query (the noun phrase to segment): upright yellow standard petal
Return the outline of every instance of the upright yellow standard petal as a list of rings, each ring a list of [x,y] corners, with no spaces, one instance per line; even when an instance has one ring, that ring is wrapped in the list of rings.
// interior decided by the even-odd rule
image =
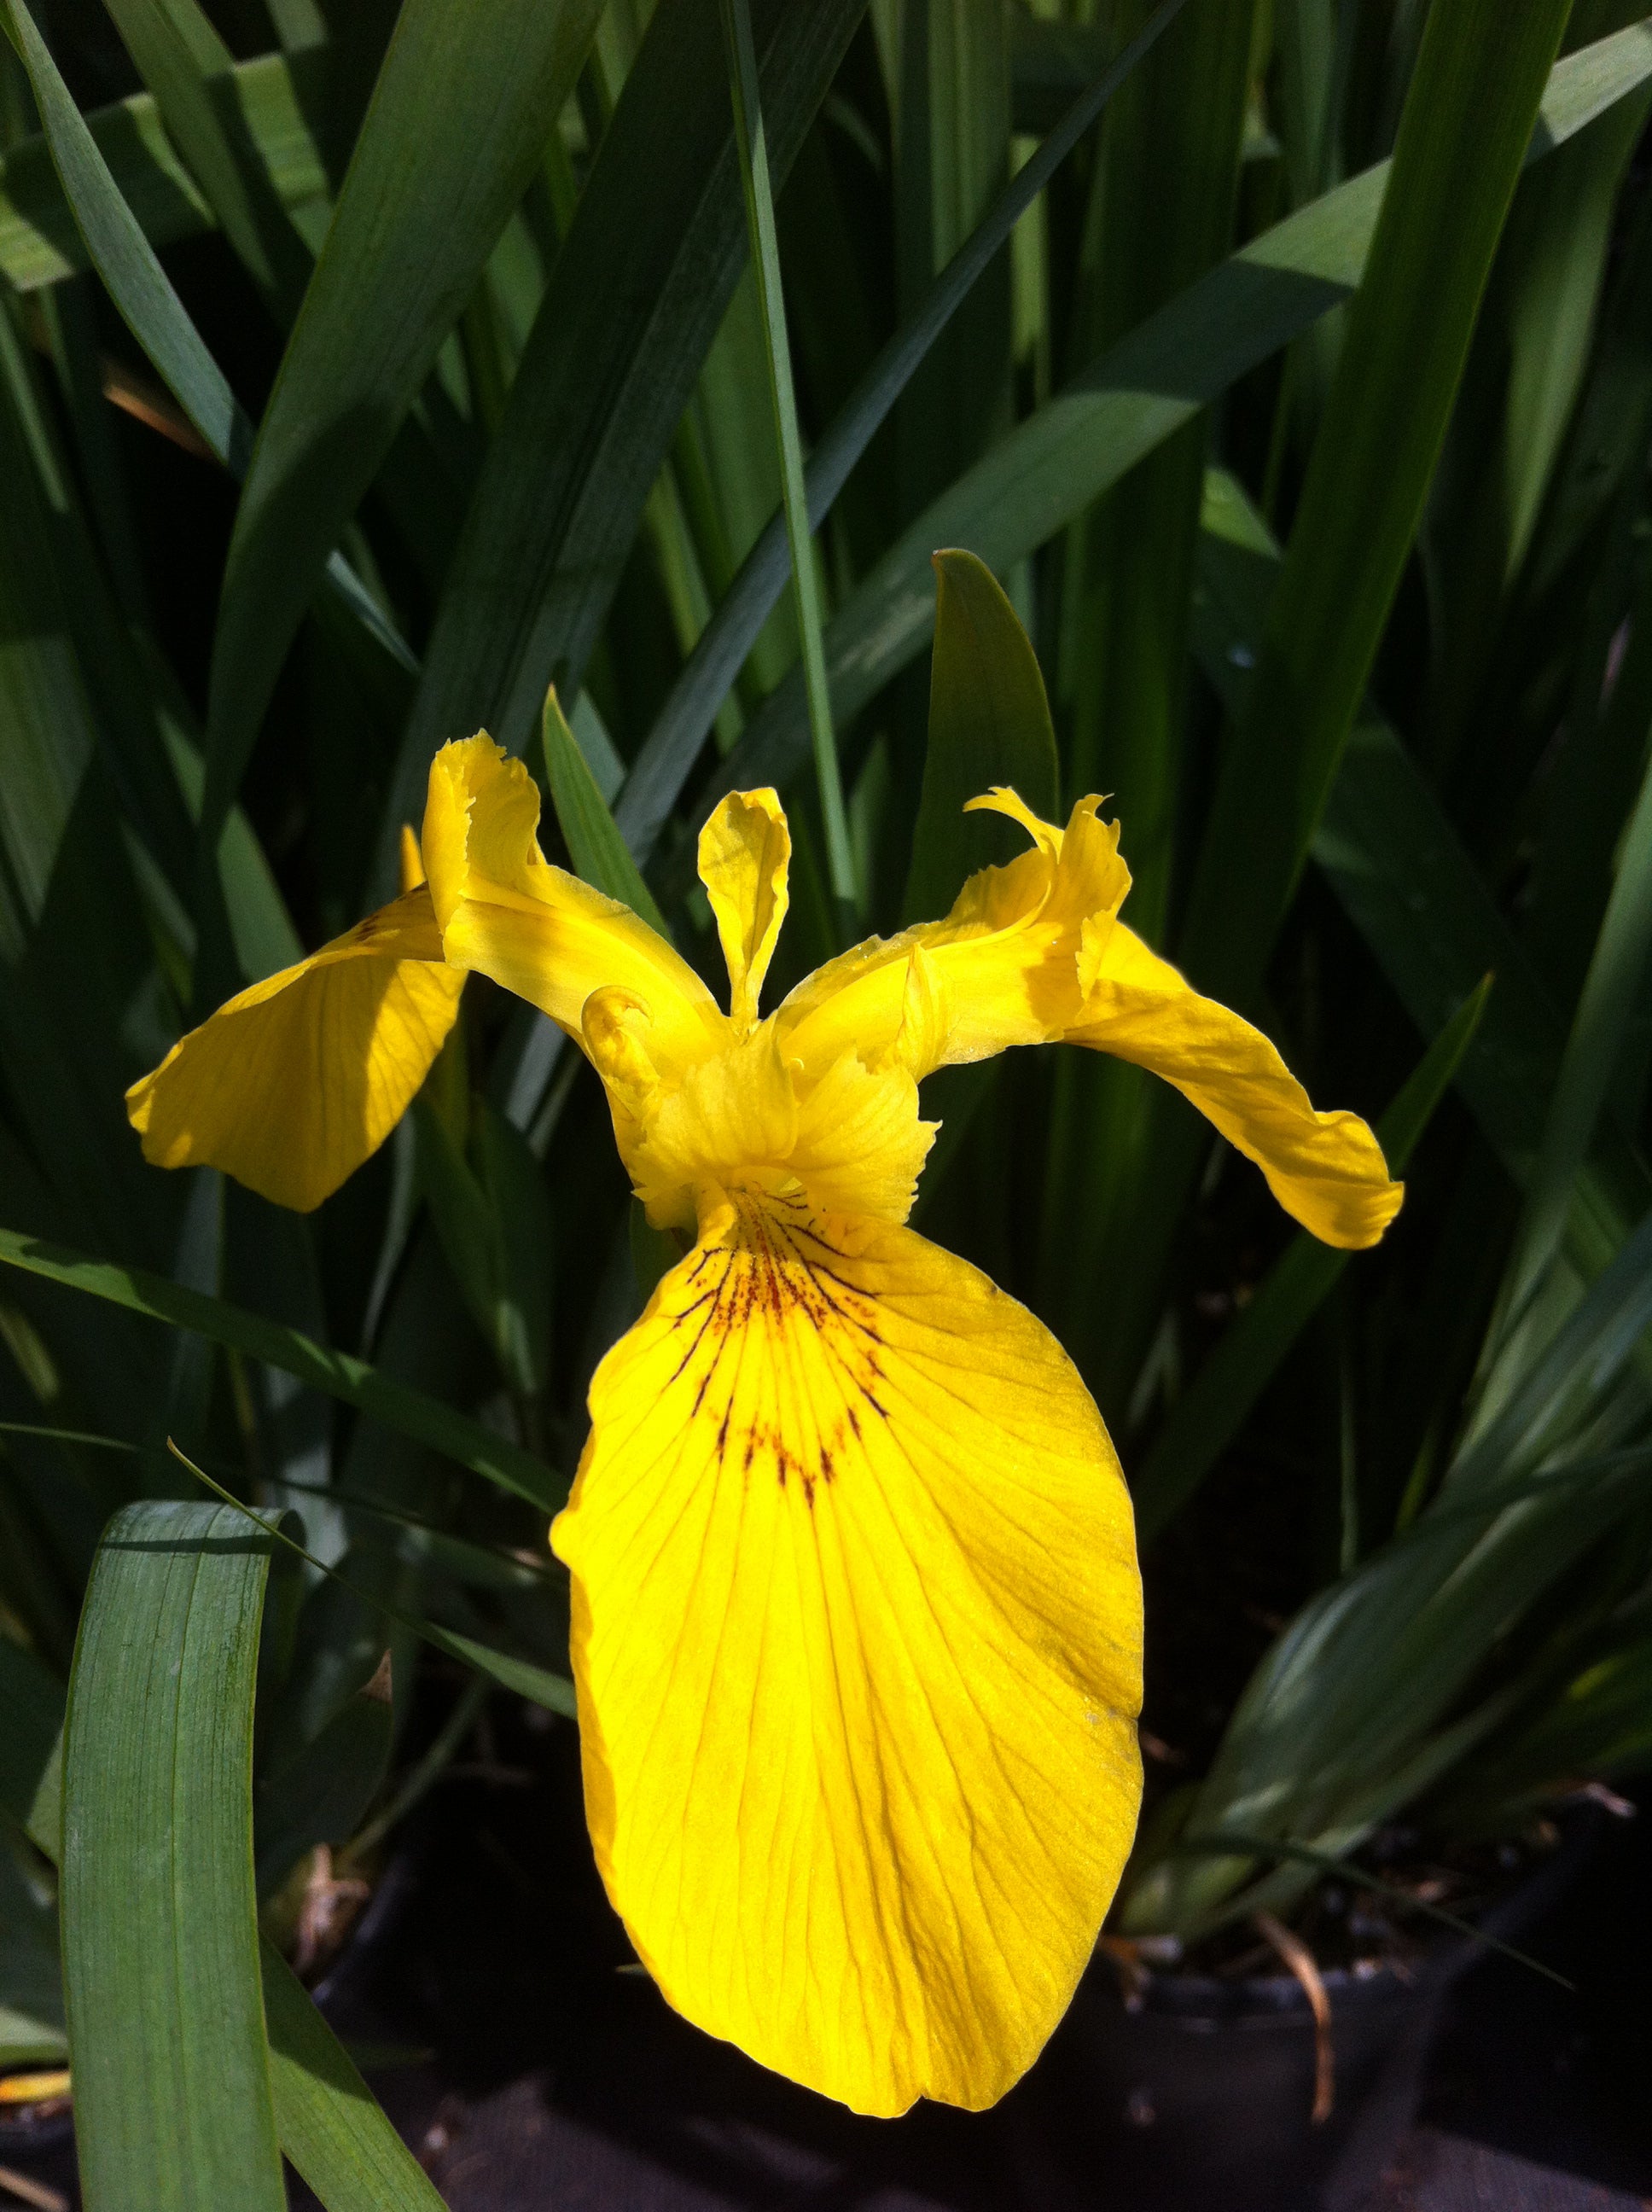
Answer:
[[[775,792],[768,788],[728,794],[720,801],[700,834],[697,867],[712,907],[731,981],[731,1018],[737,1030],[744,1033],[756,1025],[760,994],[789,902],[788,874],[791,844],[788,826]]]
[[[573,1571],[574,1646],[588,1817],[603,1878],[641,1957],[674,2006],[768,2065],[866,2113],[898,2114],[920,2095],[980,2109],[1023,2072],[1060,2017],[1090,1951],[1133,1838],[1139,1796],[1140,1595],[1128,1500],[1096,1407],[1060,1346],[1032,1316],[973,1269],[903,1229],[848,1216],[813,1217],[801,1200],[746,1191],[724,1206],[593,1379],[592,1437],[552,1544]]]
[[[307,958],[238,994],[174,1047],[160,1066],[127,1091],[127,1110],[148,1160],[161,1166],[214,1165],[275,1202],[301,1212],[313,1209],[375,1150],[405,1111],[456,1018],[465,975],[445,965],[429,891],[419,887]]]
[[[715,1045],[728,1026],[708,987],[674,949],[629,908],[544,860],[537,840],[540,796],[525,766],[483,733],[442,747],[432,763],[421,844],[446,958],[458,967],[480,971],[540,1008],[579,1041],[585,1000],[596,990],[616,986],[630,993],[647,1011],[653,1053],[660,1061],[692,1065]]]
[[[1357,1249],[1376,1244],[1400,1207],[1405,1187],[1389,1178],[1381,1147],[1367,1124],[1352,1112],[1317,1112],[1269,1039],[1236,1013],[1193,991],[1180,973],[1117,923],[1100,954],[1079,1017],[1065,1033],[1068,1041],[1129,1060],[1174,1084],[1236,1149],[1260,1166],[1278,1204],[1313,1234],[1333,1246]]]

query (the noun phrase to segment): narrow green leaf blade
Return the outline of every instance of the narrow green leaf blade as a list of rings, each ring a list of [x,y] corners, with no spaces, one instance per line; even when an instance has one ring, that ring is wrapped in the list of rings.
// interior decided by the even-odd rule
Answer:
[[[206,830],[214,834],[250,753],[282,663],[331,550],[367,489],[538,161],[583,60],[598,12],[597,0],[485,0],[457,10],[446,0],[405,1],[258,437],[229,550],[210,680]]]
[[[1248,1306],[1231,1324],[1171,1413],[1133,1486],[1140,1541],[1149,1544],[1204,1479],[1230,1442],[1295,1341],[1341,1275],[1351,1255],[1301,1233],[1272,1268]],[[1378,1126],[1377,1134],[1392,1173],[1400,1173],[1455,1075],[1485,1012],[1492,980],[1487,977],[1442,1030]]]
[[[331,58],[324,47],[287,56],[266,53],[235,65],[229,90],[277,194],[285,205],[300,206],[325,197],[328,179],[323,156],[307,121],[306,106],[325,98]],[[215,228],[216,217],[161,123],[154,95],[146,91],[90,112],[85,118],[94,142],[151,246],[161,246]],[[0,268],[20,291],[47,287],[89,265],[87,251],[54,169],[45,136],[21,140],[0,161]]]
[[[1497,979],[1484,1021],[1462,1054],[1457,1086],[1514,1181],[1523,1187],[1533,1174],[1565,1041],[1562,1019],[1528,952],[1507,921],[1438,800],[1393,729],[1372,718],[1361,720],[1346,742],[1312,848],[1314,860],[1424,1036],[1436,1034],[1488,971]],[[1240,712],[1280,557],[1276,542],[1236,482],[1222,470],[1208,471],[1193,639],[1207,678],[1232,712]],[[1568,1252],[1587,1276],[1599,1272],[1652,1202],[1652,1178],[1609,1113],[1598,1123],[1596,1147],[1576,1176],[1568,1231]]]
[[[1130,927],[1151,945],[1166,944],[1179,824],[1188,782],[1185,762],[1189,598],[1210,426],[1197,417],[1163,442],[1068,531],[1061,549],[1059,647],[1053,678],[1068,736],[1065,763],[1069,797],[1105,789],[1122,829],[1131,878]],[[1251,74],[1255,8],[1236,1],[1187,12],[1113,104],[1091,173],[1072,316],[1083,356],[1094,358],[1219,263],[1232,245]],[[1147,1180],[1143,1149],[1151,1132],[1151,1091],[1138,1069],[1103,1054],[1063,1055],[1042,1185],[1038,1308],[1107,1401],[1118,1389],[1108,1371],[1122,1340],[1117,1309],[1126,1285],[1098,1297],[1113,1253],[1130,1248],[1130,1215]],[[1126,22],[1144,0],[1127,0]]]
[[[54,162],[90,258],[126,325],[213,453],[238,477],[246,472],[253,446],[252,426],[173,286],[137,218],[125,200],[34,24],[25,0],[0,0],[0,17],[27,71]],[[327,583],[382,653],[404,672],[417,669],[410,652],[341,555],[333,550],[325,561]]]
[[[1466,1938],[1515,1962],[1569,1991],[1576,1993],[1576,1984],[1546,1964],[1487,1932],[1473,1921],[1423,1899],[1400,1884],[1389,1882],[1351,1863],[1345,1855],[1228,1831],[1181,1838],[1175,1847],[1179,1853],[1225,1856],[1244,1851],[1267,1858],[1303,1863],[1383,1899],[1395,1913],[1419,1912]]]
[[[91,1259],[37,1238],[0,1229],[0,1264],[18,1267],[208,1339],[298,1377],[300,1381],[345,1401],[547,1511],[554,1511],[565,1494],[560,1478],[531,1455],[455,1410],[388,1378],[367,1363],[321,1346],[296,1330],[148,1273]]]
[[[1527,148],[1571,0],[1532,0],[1511,16],[1501,0],[1441,0],[1431,11],[1405,107],[1387,189],[1291,536],[1243,723],[1224,757],[1192,891],[1181,955],[1203,990],[1242,1008],[1250,1003],[1325,803],[1423,508],[1501,229]]]
[[[575,1690],[570,1680],[421,1617],[406,1613],[380,1597],[371,1601],[379,1613],[465,1664],[548,1710],[572,1717],[576,1714]],[[351,1581],[276,1527],[270,1531],[273,1539],[342,1589],[362,1595]],[[169,1439],[169,1448],[176,1458],[231,1511],[251,1513]]]
[[[1019,846],[1001,817],[963,811],[967,803],[997,785],[1009,785],[1041,817],[1054,817],[1059,771],[1054,733],[1042,677],[1029,641],[1009,599],[989,569],[972,553],[951,549],[936,553],[937,617],[931,679],[928,740],[902,915],[908,921],[946,914],[970,872],[1010,857]]]
[[[251,428],[125,200],[38,31],[26,0],[4,0],[9,35],[26,68],[63,187],[93,262],[127,325],[210,450],[228,465],[244,467],[252,445]]]
[[[1520,664],[1519,632],[1531,626],[1533,610],[1514,603],[1529,554],[1545,569],[1564,542],[1562,532],[1535,536],[1560,450],[1600,333],[1598,309],[1608,263],[1622,245],[1622,173],[1647,122],[1649,99],[1644,90],[1521,182],[1509,210],[1423,525],[1432,621],[1450,647],[1436,657],[1416,736],[1418,751],[1440,782],[1501,775],[1507,762],[1508,694],[1503,684]],[[1617,29],[1643,12],[1643,0],[1575,0],[1565,33],[1570,46]],[[1610,443],[1620,433],[1616,424],[1606,450],[1591,453],[1596,496],[1610,496]],[[1619,392],[1619,422],[1625,428],[1641,411],[1628,392]]]
[[[532,1703],[569,1719],[576,1717],[577,1710],[574,1685],[566,1677],[429,1621],[417,1623],[419,1633],[435,1646]]]
[[[270,2072],[282,2148],[329,2212],[440,2212],[443,2201],[367,2087],[353,2061],[281,1955],[265,1941],[259,1948]]]
[[[1330,191],[1249,243],[1139,326],[1001,441],[918,517],[844,603],[825,633],[828,675],[840,721],[859,710],[922,646],[934,619],[928,560],[937,544],[968,544],[995,571],[1003,571],[1047,539],[1236,380],[1350,296],[1361,281],[1389,167],[1382,163]],[[1550,77],[1527,158],[1536,161],[1652,76],[1652,26],[1636,26],[1559,63]],[[807,727],[799,680],[780,685],[700,797],[702,811],[729,788],[787,779],[807,753]]]
[[[353,2063],[283,1959],[265,1939],[258,1947],[271,2085],[281,2148],[331,2212],[437,2212],[441,2200],[370,2094]],[[0,1638],[0,1705],[9,1718],[0,1737],[0,1808],[27,1826],[46,1785],[54,1781],[65,1700],[63,1686],[11,1643]],[[56,1820],[34,1838],[55,1864],[61,1856]],[[234,1510],[249,1539],[257,1540],[257,1523],[240,1507]]]
[[[260,1894],[268,1895],[303,1856],[319,1843],[339,1847],[350,1840],[384,1779],[391,1755],[393,1725],[388,1652],[385,1662],[366,1685],[351,1693],[314,1737],[282,1762],[271,1762],[260,1778],[255,1795],[256,1868]]]
[[[793,590],[829,880],[841,915],[852,922],[858,905],[855,877],[822,647],[822,615],[804,477],[766,138],[748,0],[721,0],[740,167],[779,450]]]
[[[1545,1803],[1575,1790],[1580,1775],[1606,1780],[1645,1771],[1652,1763],[1652,1645],[1643,1618],[1570,1679],[1547,1684],[1547,1695],[1453,1782],[1442,1802],[1429,1812],[1446,1829],[1478,1837],[1505,1837]]]
[[[386,811],[377,865],[384,882],[392,882],[398,824],[416,813],[434,746],[454,732],[483,726],[514,752],[526,746],[551,681],[573,696],[654,482],[744,261],[745,234],[725,68],[714,12],[691,0],[663,0],[654,9],[545,291],[453,559]],[[773,174],[782,181],[862,9],[863,0],[820,0],[808,7],[757,0],[753,25]]]
[[[1533,1346],[1506,1395],[1467,1437],[1449,1471],[1443,1494],[1452,1497],[1488,1489],[1511,1474],[1541,1466],[1547,1452],[1558,1452],[1582,1407],[1604,1406],[1613,1382],[1633,1363],[1645,1361],[1642,1336],[1652,1323],[1652,1212],[1649,1212],[1545,1343]]]
[[[1132,927],[1153,944],[1163,940],[1179,775],[1189,581],[1198,529],[1206,434],[1193,423],[1126,478],[1067,540],[1059,689],[1073,717],[1069,773],[1073,795],[1106,787],[1128,833]],[[1114,101],[1096,153],[1078,302],[1084,357],[1094,357],[1221,261],[1231,248],[1255,9],[1234,0],[1228,6],[1193,9],[1172,29]]]
[[[1164,0],[1141,31],[1087,88],[1079,89],[1060,123],[1017,173],[876,358],[811,457],[805,476],[811,524],[817,529],[878,428],[1023,215],[1187,2]],[[615,817],[639,862],[645,865],[720,706],[784,590],[790,570],[785,515],[778,511],[754,544],[651,730],[628,778]]]
[[[1591,1146],[1625,1037],[1646,983],[1652,938],[1652,766],[1649,768],[1624,834],[1617,875],[1563,1059],[1508,1273],[1503,1306],[1510,1322],[1517,1316],[1562,1243],[1571,1208],[1574,1188]]]
[[[119,1094],[141,1070],[129,1042],[133,1012],[153,986],[153,956],[112,790],[106,750],[78,629],[100,583],[76,561],[64,525],[73,489],[51,445],[49,420],[12,312],[0,313],[0,1060],[5,1067],[8,1133],[27,1144],[56,1205],[45,1213],[31,1195],[20,1200],[35,1226],[73,1223],[71,1233],[134,1255],[159,1261],[174,1234],[177,1194],[143,1189],[133,1153],[121,1143]]]
[[[66,1993],[82,2185],[97,2212],[282,2212],[285,2201],[263,2020],[252,1851],[252,1729],[258,1635],[270,1551],[268,1534],[227,1508],[162,1501],[126,1507],[106,1531],[88,1594],[70,1687],[64,1759],[62,1903]]]
[[[563,714],[553,687],[546,695],[542,717],[542,737],[547,782],[558,823],[579,876],[610,896],[621,901],[669,939],[670,931],[616,823],[590,767]]]
[[[1189,1826],[1242,1828],[1321,1848],[1345,1849],[1447,1772],[1496,1718],[1496,1697],[1459,1711],[1489,1651],[1621,1517],[1640,1510],[1649,1450],[1643,1438],[1620,1451],[1596,1451],[1614,1391],[1631,1370],[1652,1315],[1652,1214],[1649,1215],[1564,1322],[1494,1419],[1453,1463],[1445,1486],[1407,1530],[1309,1602],[1262,1660],[1244,1692],[1189,1817]],[[1161,1863],[1141,1886],[1138,1926],[1190,1926],[1244,1879],[1241,1866],[1177,1874]],[[1643,1427],[1644,1389],[1634,1394]]]
[[[107,10],[155,103],[171,138],[197,181],[234,251],[283,326],[291,319],[308,272],[310,254],[258,156],[244,118],[228,93],[233,83],[234,58],[197,0],[106,0]]]

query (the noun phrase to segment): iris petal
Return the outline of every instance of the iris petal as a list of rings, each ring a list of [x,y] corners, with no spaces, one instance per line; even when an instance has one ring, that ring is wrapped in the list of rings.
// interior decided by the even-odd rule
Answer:
[[[1404,1186],[1389,1179],[1382,1149],[1364,1121],[1350,1112],[1318,1112],[1266,1036],[1229,1009],[1195,993],[1176,969],[1154,954],[1121,923],[1112,931],[1078,1021],[1066,1032],[1067,1040],[1133,1061],[1173,1084],[1239,1151],[1259,1165],[1280,1206],[1315,1236],[1333,1246],[1357,1249],[1375,1244],[1400,1208]]]
[[[1100,822],[1095,799],[1079,802],[1065,832],[1037,820],[1011,792],[996,791],[971,803],[971,809],[991,809],[1019,822],[1035,839],[1033,848],[1004,866],[987,867],[968,879],[948,916],[884,939],[872,939],[817,971],[789,995],[780,1012],[789,1049],[807,1065],[832,1060],[853,1042],[865,1055],[891,1048],[905,1017],[908,963],[914,951],[925,955],[947,1011],[946,1022],[933,1033],[928,1055],[912,1067],[920,1079],[940,1066],[979,1060],[1013,1047],[1043,1042],[1059,1036],[1078,1007],[1078,957],[1084,930],[1111,921],[1129,887],[1128,871],[1118,855],[1118,826]]]
[[[732,1018],[737,1030],[745,1033],[756,1024],[759,996],[789,903],[788,875],[791,843],[787,823],[774,789],[729,793],[721,800],[700,833],[697,867],[713,909],[731,981]]]
[[[596,990],[615,986],[631,993],[647,1011],[653,1048],[661,1070],[679,1061],[691,1066],[728,1029],[709,989],[666,941],[628,908],[544,860],[538,843],[540,796],[527,769],[484,734],[446,745],[433,761],[422,845],[446,957],[455,966],[483,973],[544,1012],[578,1040],[586,1000]]]
[[[445,965],[429,891],[418,887],[303,961],[243,991],[174,1046],[163,1062],[125,1094],[129,1118],[142,1134],[144,1157],[161,1166],[215,1165],[274,1202],[303,1212],[314,1208],[377,1148],[405,1111],[457,1017],[464,975]]]
[[[721,1211],[593,1378],[592,1440],[552,1543],[574,1573],[574,1651],[589,1820],[603,1876],[641,1957],[677,2008],[770,2066],[868,2113],[899,2113],[921,2094],[977,2109],[991,2103],[1023,2072],[1060,2015],[1092,1946],[1133,1836],[1141,1782],[1133,1719],[1139,1702],[1140,1601],[1129,1505],[1105,1429],[1074,1369],[1042,1324],[975,1271],[905,1230],[745,1194]]]
[[[1198,993],[1118,919],[1130,878],[1118,851],[1118,826],[1101,821],[1094,797],[1078,802],[1064,831],[1038,820],[1011,792],[997,791],[971,804],[1007,814],[1027,829],[1034,847],[1006,866],[985,870],[969,879],[948,917],[856,948],[805,980],[779,1010],[783,1050],[807,1068],[819,1067],[853,1045],[865,1054],[897,1050],[918,1078],[944,1064],[978,1060],[1018,1044],[1066,1041],[1131,1060],[1170,1081],[1245,1155],[1260,1166],[1278,1203],[1324,1242],[1350,1249],[1376,1243],[1404,1198],[1369,1127],[1353,1113],[1318,1113],[1269,1040],[1241,1017]],[[924,969],[928,1019],[914,1024],[909,971],[915,962]]]

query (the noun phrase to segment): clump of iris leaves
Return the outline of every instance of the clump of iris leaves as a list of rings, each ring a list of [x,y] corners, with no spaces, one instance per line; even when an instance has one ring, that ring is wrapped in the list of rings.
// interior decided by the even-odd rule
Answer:
[[[70,1991],[177,1982],[182,2024],[149,2041],[119,2006],[76,2014],[88,2201],[180,2204],[219,2174],[258,2203],[284,2148],[329,2203],[430,2202],[278,1955],[214,1940],[253,1820],[260,1895],[276,1898],[317,1846],[380,1839],[493,1692],[567,1709],[564,1596],[542,1537],[580,1447],[586,1382],[664,1262],[623,1186],[596,1085],[542,1019],[479,987],[406,1125],[314,1218],[287,1216],[213,1175],[146,1170],[120,1101],[193,1016],[346,927],[386,894],[434,744],[484,724],[544,781],[551,856],[658,909],[691,959],[714,945],[688,860],[700,821],[731,785],[780,784],[799,844],[783,959],[804,972],[859,933],[944,909],[992,831],[918,813],[927,749],[968,744],[987,785],[1026,739],[930,699],[931,551],[967,546],[1001,575],[1040,653],[1057,744],[1035,806],[1102,789],[1124,824],[1133,927],[1273,1036],[1315,1098],[1371,1118],[1410,1195],[1382,1249],[1349,1259],[1291,1234],[1256,1176],[1171,1092],[1118,1061],[1030,1054],[939,1078],[919,1220],[1050,1322],[1101,1402],[1135,1493],[1149,1595],[1149,1730],[1168,1752],[1114,1918],[1121,1933],[1182,1939],[1304,1900],[1327,1868],[1401,1817],[1432,1850],[1518,1834],[1553,1801],[1652,1757],[1651,574],[1652,203],[1639,146],[1652,98],[1652,36],[1623,0],[1120,0],[1113,6],[693,0],[119,0],[78,9],[0,4],[0,2066],[64,2054],[52,1860],[74,1850],[93,1871],[62,1972]],[[732,35],[750,21],[797,401],[778,429],[730,89]],[[476,1675],[433,1760],[408,1716],[431,1643]],[[167,1659],[172,1795],[124,1753],[154,1680],[131,1651]],[[795,596],[780,510],[787,438],[807,462],[815,592]],[[1219,1583],[1252,1640],[1180,1634],[1176,1608]],[[811,720],[799,623],[821,641],[831,714]],[[72,1669],[85,1759],[64,1778],[56,1748]],[[539,710],[554,681],[575,744],[544,749]],[[132,1901],[139,1845],[175,1876]],[[395,1698],[358,1694],[391,1649]],[[166,1453],[168,1437],[262,1528]]]

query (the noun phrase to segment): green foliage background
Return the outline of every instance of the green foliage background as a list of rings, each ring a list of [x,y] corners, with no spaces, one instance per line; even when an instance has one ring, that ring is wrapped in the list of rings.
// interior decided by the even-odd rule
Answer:
[[[285,1216],[215,1176],[145,1169],[120,1094],[219,998],[347,927],[385,896],[435,745],[485,724],[543,778],[551,854],[661,915],[689,958],[716,969],[692,838],[724,789],[780,782],[799,844],[779,988],[859,933],[941,908],[1004,830],[951,803],[992,769],[1043,805],[1114,793],[1139,932],[1272,1034],[1316,1099],[1378,1119],[1411,1195],[1382,1250],[1350,1261],[1301,1239],[1180,1099],[1120,1062],[1034,1054],[939,1077],[920,1223],[1042,1313],[1084,1367],[1136,1492],[1150,1584],[1150,1725],[1192,1763],[1154,1800],[1119,1910],[1124,1929],[1191,1937],[1264,1903],[1279,1909],[1400,1813],[1444,1839],[1506,1833],[1569,1785],[1631,1771],[1652,1752],[1652,1185],[1647,1171],[1652,729],[1652,205],[1640,143],[1652,96],[1652,31],[1623,0],[751,0],[752,59],[778,222],[767,295],[754,279],[722,16],[710,0],[115,0],[0,4],[0,2063],[64,2050],[56,1879],[89,2203],[278,2200],[278,2141],[331,2206],[432,2201],[255,1920],[249,1852],[266,1899],[310,1847],[384,1825],[420,1782],[403,1733],[418,1641],[565,1712],[565,1599],[542,1535],[580,1450],[586,1381],[664,1261],[633,1215],[595,1081],[540,1017],[480,988],[404,1128],[315,1218]],[[1014,629],[937,621],[932,552],[967,547],[1001,578],[1045,671],[1053,728],[1027,706],[982,720],[983,668],[1030,702]],[[185,1923],[126,1911],[123,1851],[187,1851],[212,1909]],[[812,592],[794,596],[780,496],[792,438],[814,522]],[[166,1988],[183,2039],[147,2043],[122,2007]],[[262,1518],[206,1504],[166,1438]],[[771,405],[782,294],[797,412]],[[361,1695],[388,1644],[395,1709]]]

